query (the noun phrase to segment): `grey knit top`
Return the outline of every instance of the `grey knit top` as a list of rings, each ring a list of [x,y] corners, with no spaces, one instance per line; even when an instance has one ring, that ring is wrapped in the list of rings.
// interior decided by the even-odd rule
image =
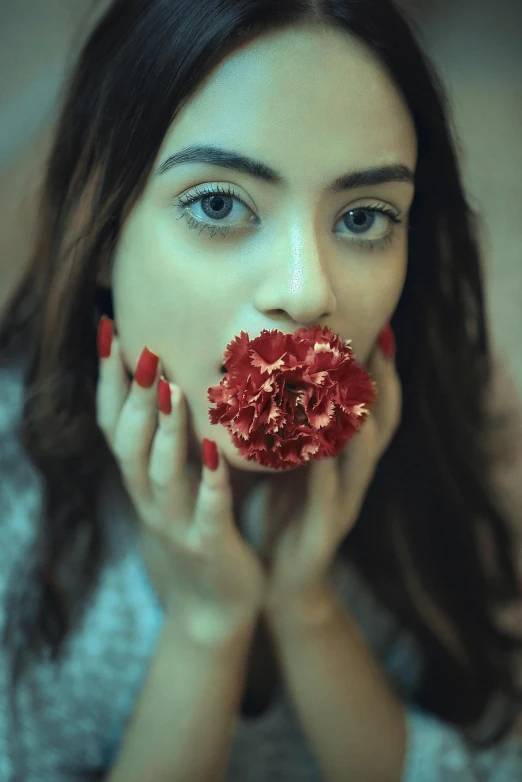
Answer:
[[[80,627],[71,636],[61,665],[43,661],[30,669],[19,694],[25,764],[24,782],[69,782],[89,779],[89,770],[102,767],[108,775],[116,760],[128,721],[134,708],[154,652],[164,616],[142,560],[133,526],[127,522],[133,511],[119,481],[107,480],[100,492],[100,508],[106,522],[112,553]],[[368,586],[349,565],[343,564],[336,569],[335,586],[342,601],[357,619],[376,656],[407,709],[408,749],[401,782],[512,782],[522,779],[522,739],[508,739],[487,750],[475,751],[455,727],[418,708],[414,697],[424,661],[417,643],[375,599]],[[0,370],[0,631],[5,620],[5,587],[11,572],[26,561],[34,535],[43,481],[24,453],[17,433],[22,401],[23,360],[2,360]],[[283,682],[269,711],[254,720],[238,716],[226,782],[319,782],[322,777]],[[6,654],[0,647],[0,782],[13,781],[12,722],[6,699]],[[487,732],[498,716],[499,700],[494,700],[477,732]]]

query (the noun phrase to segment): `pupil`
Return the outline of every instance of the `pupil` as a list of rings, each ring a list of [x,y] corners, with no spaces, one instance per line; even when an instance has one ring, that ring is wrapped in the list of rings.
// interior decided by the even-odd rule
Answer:
[[[211,199],[211,208],[215,211],[221,211],[224,202],[222,197],[218,196],[213,196]],[[215,205],[216,200],[218,202],[218,206]],[[219,202],[221,202],[221,205],[219,205]]]
[[[352,228],[352,230],[358,233],[362,233],[368,230],[373,224],[375,218],[373,214],[367,212],[362,209],[356,209],[348,212],[344,218],[346,226]],[[357,229],[361,229],[361,231],[357,231]]]
[[[231,198],[228,199],[229,203],[227,205],[227,198],[220,195],[213,195],[211,196],[207,196],[203,198],[201,203],[204,211],[209,218],[216,219],[227,217],[232,210]]]

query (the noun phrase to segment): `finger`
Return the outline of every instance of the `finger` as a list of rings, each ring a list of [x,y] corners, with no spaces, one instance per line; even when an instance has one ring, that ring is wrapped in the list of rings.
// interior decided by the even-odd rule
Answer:
[[[326,457],[312,463],[309,476],[307,506],[312,517],[316,516],[322,511],[324,511],[324,507],[335,501],[339,487],[339,462],[337,458],[333,457]]]
[[[233,495],[231,486],[229,469],[224,454],[216,447],[219,461],[217,469],[213,471],[203,465],[202,474],[194,510],[194,522],[191,529],[192,540],[198,548],[204,542],[210,540],[212,545],[225,540],[224,532],[235,532],[235,527],[233,515]]]
[[[366,416],[359,429],[346,444],[344,449],[338,458],[338,493],[343,509],[343,515],[349,517],[358,512],[367,489],[373,477],[378,459],[377,445],[378,439],[377,424],[371,413]]]
[[[313,568],[329,559],[333,548],[338,539],[338,530],[340,526],[339,510],[340,506],[339,499],[340,481],[338,457],[326,457],[312,463],[309,478],[306,510],[295,528],[299,548],[307,562],[313,563]]]
[[[127,378],[124,368],[119,359],[119,339],[114,335],[112,340],[110,357],[106,358],[100,358],[98,383],[96,390],[96,421],[105,436],[109,444],[113,449],[114,437],[119,417],[125,400],[128,394],[130,384]]]
[[[138,475],[136,465],[132,463],[131,453],[134,445],[143,435],[137,429],[138,418],[134,415],[134,426],[129,426],[129,413],[131,409],[127,403],[131,387],[121,356],[120,340],[115,334],[112,339],[110,355],[106,358],[100,358],[99,380],[96,392],[96,416],[98,425],[105,435],[107,442],[117,461],[126,487],[135,505],[140,507],[146,494],[144,487],[146,483],[143,475]],[[126,405],[126,420],[121,427],[121,416]]]
[[[179,386],[168,382],[172,411],[168,415],[157,409],[158,423],[151,446],[148,474],[153,500],[157,506],[159,517],[167,523],[175,516],[181,519],[185,519],[187,523],[191,522],[195,496],[199,480],[190,473],[187,462],[188,440],[187,408],[186,401]]]
[[[368,372],[377,385],[377,399],[371,410],[370,414],[376,423],[377,431],[377,451],[380,458],[390,443],[400,424],[402,409],[402,388],[394,360],[387,359],[378,345],[377,345],[372,354],[368,366]]]
[[[149,461],[153,438],[158,424],[157,391],[160,368],[158,359],[153,382],[146,388],[139,385],[134,374],[127,396],[122,405],[113,438],[113,448],[128,489],[141,508],[152,500],[153,495],[149,478]],[[124,368],[118,342],[114,352],[109,359],[120,364],[120,371]],[[142,361],[143,352],[138,360]]]

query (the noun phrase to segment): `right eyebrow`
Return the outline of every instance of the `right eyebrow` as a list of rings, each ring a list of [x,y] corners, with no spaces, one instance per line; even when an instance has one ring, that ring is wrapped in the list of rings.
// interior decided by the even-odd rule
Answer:
[[[190,163],[201,163],[235,170],[250,175],[268,183],[281,186],[287,184],[283,176],[278,172],[263,162],[231,150],[224,149],[211,145],[190,145],[171,155],[159,165],[155,173],[156,178],[178,165]],[[392,182],[404,182],[415,185],[415,176],[412,170],[404,164],[396,163],[355,171],[348,172],[339,177],[327,188],[327,192],[338,193],[349,190]]]

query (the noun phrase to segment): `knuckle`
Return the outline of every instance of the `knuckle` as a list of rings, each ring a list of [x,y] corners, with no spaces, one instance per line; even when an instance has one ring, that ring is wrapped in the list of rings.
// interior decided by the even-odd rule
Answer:
[[[179,432],[179,425],[172,414],[170,415],[159,415],[158,429],[159,435],[165,443],[164,448],[172,447],[172,440]]]
[[[196,516],[195,526],[193,534],[199,551],[200,547],[202,555],[210,555],[214,556],[216,552],[216,542],[223,539],[224,531],[223,519],[219,513],[212,513],[202,509]],[[208,541],[212,541],[212,547],[209,548]]]
[[[123,439],[121,435],[121,431],[117,427],[113,440],[113,452],[119,459],[123,461],[128,457],[129,453],[129,449],[124,447]],[[127,451],[127,453],[124,452]]]
[[[204,473],[204,477],[202,481],[202,486],[204,490],[204,493],[215,500],[216,495],[222,495],[226,487],[226,479],[218,472],[206,470]]]
[[[136,449],[129,446],[125,439],[116,433],[113,442],[113,453],[117,458],[121,466],[128,470],[138,464],[140,456]]]
[[[170,490],[173,482],[173,469],[167,469],[155,468],[149,470],[149,478],[151,486],[155,494],[162,497]]]
[[[113,422],[108,415],[105,415],[98,411],[97,410],[96,419],[96,423],[98,427],[106,436],[110,435],[113,429]]]
[[[203,516],[206,518],[215,517],[220,511],[219,494],[215,487],[209,486],[202,480],[197,500],[197,510],[198,516]]]
[[[142,505],[140,509],[140,514],[142,523],[148,530],[152,531],[161,537],[166,533],[161,522],[161,520],[157,513],[148,512]]]
[[[95,419],[97,424],[101,429],[105,429],[107,426],[109,417],[107,411],[107,405],[105,404],[100,386],[99,385],[96,392],[95,401]]]
[[[152,407],[156,407],[157,392],[156,389],[156,382],[152,384],[149,388],[143,388],[134,379],[131,384],[130,391],[128,398],[130,406],[136,409],[148,409]]]
[[[137,454],[130,452],[124,453],[116,450],[114,451],[121,469],[124,474],[129,477],[136,476],[140,467],[141,462]]]
[[[154,439],[149,464],[149,478],[152,484],[160,490],[170,489],[174,485],[180,482],[181,474],[180,468],[176,461],[171,438],[167,438],[158,430]]]
[[[141,520],[144,530],[163,546],[172,546],[172,541],[161,523],[155,518],[149,518],[142,516]]]
[[[214,559],[216,553],[215,549],[209,548],[208,541],[214,537],[206,533],[206,531],[199,528],[193,528],[185,541],[183,547],[185,555],[196,565],[200,566]]]
[[[166,462],[172,461],[173,449],[172,441],[173,441],[172,433],[164,429],[160,423],[158,422],[154,436],[154,455],[157,459],[157,461]]]
[[[160,543],[168,549],[170,554],[178,556],[182,555],[186,558],[188,553],[186,544],[181,535],[177,534],[177,530],[175,525],[168,525],[164,522],[166,517],[162,514],[152,513],[148,521],[144,521],[144,525],[148,530]]]
[[[142,412],[147,410],[146,399],[142,396],[143,389],[139,389],[137,385],[133,383],[124,405],[123,411],[127,414],[136,415],[140,415]]]

